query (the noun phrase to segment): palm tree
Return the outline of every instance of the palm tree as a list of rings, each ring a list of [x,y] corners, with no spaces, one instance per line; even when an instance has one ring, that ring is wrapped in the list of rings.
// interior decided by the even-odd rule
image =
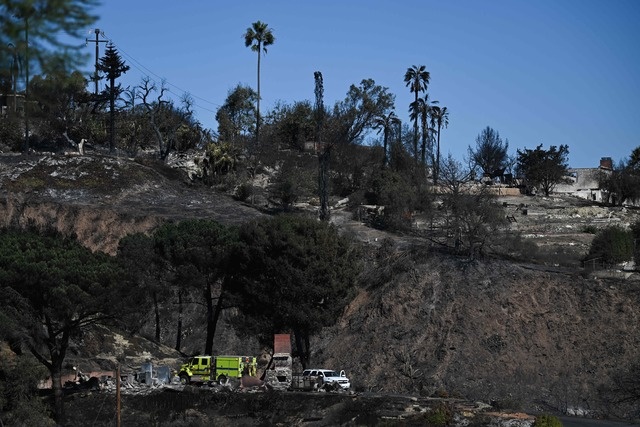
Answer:
[[[410,104],[410,119],[415,121],[419,118],[421,122],[421,147],[420,149],[422,166],[426,166],[426,150],[427,142],[432,140],[431,133],[433,130],[433,124],[431,128],[428,125],[431,115],[433,104],[438,104],[438,101],[430,101],[429,93],[425,93],[424,98],[418,98],[417,103],[415,102]]]
[[[383,148],[384,152],[383,163],[383,168],[387,166],[388,160],[388,141],[389,135],[393,128],[392,127],[399,124],[400,120],[397,116],[393,110],[386,115],[381,115],[374,118],[374,128],[378,129],[378,133],[383,132]]]
[[[431,123],[432,127],[436,127],[437,137],[437,150],[435,166],[434,171],[434,184],[437,184],[438,176],[439,172],[440,158],[440,135],[442,126],[447,127],[449,123],[449,113],[446,106],[445,107],[433,106],[431,113]]]
[[[249,26],[244,34],[245,44],[246,47],[251,47],[252,51],[257,52],[258,56],[257,69],[257,97],[256,120],[256,141],[259,141],[260,115],[260,75],[261,53],[263,50],[266,55],[267,50],[266,47],[272,45],[275,40],[272,30],[267,24],[260,21],[255,21],[250,28]]]
[[[404,78],[406,85],[410,88],[410,92],[415,94],[415,100],[410,107],[410,113],[414,108],[414,111],[418,111],[419,105],[419,93],[427,90],[430,79],[430,74],[424,65],[418,66],[414,65],[407,69]],[[414,157],[417,162],[418,148],[418,116],[417,114],[413,116],[414,124]]]

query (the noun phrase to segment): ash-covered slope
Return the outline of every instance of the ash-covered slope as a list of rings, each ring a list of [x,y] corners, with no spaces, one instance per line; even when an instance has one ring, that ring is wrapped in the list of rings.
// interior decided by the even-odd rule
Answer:
[[[258,211],[202,185],[193,184],[182,171],[171,168],[157,161],[135,161],[130,159],[96,155],[78,156],[50,155],[26,156],[4,154],[0,158],[0,226],[11,225],[25,226],[32,223],[38,226],[50,226],[64,233],[75,233],[83,244],[91,249],[113,254],[121,237],[131,233],[149,231],[166,221],[194,218],[212,218],[224,224],[237,224],[260,215]]]
[[[640,361],[640,283],[635,279],[622,280],[586,278],[580,271],[561,273],[505,261],[479,260],[473,262],[437,254],[416,247],[415,239],[402,239],[401,251],[370,266],[366,281],[336,326],[329,328],[313,341],[312,364],[347,371],[356,390],[445,395],[456,395],[526,409],[579,410],[639,417],[637,406],[615,405],[616,389]],[[261,215],[256,210],[202,185],[193,185],[183,174],[162,165],[101,156],[0,156],[0,225],[48,224],[66,233],[75,233],[88,248],[114,253],[119,239],[129,233],[150,231],[164,221],[191,218],[212,218],[226,224],[239,223]],[[377,247],[386,234],[346,219],[338,225],[349,229],[352,236]],[[550,215],[529,215],[518,222],[518,227],[532,227],[536,235],[551,240]],[[219,348],[234,348],[232,333],[220,335]],[[586,215],[572,212],[566,215],[589,225]],[[559,226],[565,221],[554,208],[552,220]],[[594,212],[594,218],[615,219],[616,212],[604,216]],[[573,238],[565,233],[551,236],[561,239]]]
[[[395,393],[409,390],[429,395],[454,395],[528,409],[607,413],[639,416],[636,406],[623,407],[612,404],[620,395],[615,393],[621,379],[629,379],[630,372],[640,359],[640,281],[586,279],[577,274],[568,275],[501,261],[466,262],[424,253],[424,260],[408,266],[385,283],[375,284],[361,290],[338,325],[314,343],[319,349],[317,357],[328,365],[348,369],[356,385],[364,389]]]

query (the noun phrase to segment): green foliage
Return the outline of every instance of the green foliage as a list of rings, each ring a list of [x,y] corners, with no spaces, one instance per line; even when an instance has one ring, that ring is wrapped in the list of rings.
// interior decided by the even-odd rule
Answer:
[[[376,84],[373,79],[363,79],[359,86],[351,85],[345,99],[334,106],[334,112],[330,119],[334,122],[327,127],[336,129],[336,137],[328,137],[328,142],[360,143],[366,131],[373,129],[376,123],[376,118],[386,114],[393,110],[395,97],[387,88]]]
[[[314,114],[313,109],[309,101],[304,101],[300,102],[296,102],[292,105],[283,104],[279,104],[272,110],[265,121],[273,128],[273,133],[274,137],[277,141],[279,148],[284,149],[288,148],[302,151],[304,147],[305,142],[314,140],[315,125],[313,116]]]
[[[114,81],[129,70],[130,68],[121,57],[116,47],[110,42],[106,45],[104,56],[99,59],[98,70],[105,73],[105,77],[109,80],[110,84],[109,88],[106,90],[113,91],[115,90]]]
[[[229,142],[221,142],[217,143],[211,143],[206,146],[206,155],[208,159],[208,174],[211,174],[213,178],[228,174],[236,170],[239,160],[240,151],[237,146]]]
[[[241,136],[248,137],[255,131],[256,123],[256,111],[254,105],[257,100],[257,93],[248,86],[244,86],[239,84],[234,89],[230,90],[224,104],[217,110],[216,117],[218,124],[218,131],[220,140],[234,143],[240,142]]]
[[[45,368],[30,355],[14,353],[0,340],[0,424],[6,425],[43,426],[51,426],[55,424],[49,415],[48,409],[38,396],[38,383],[46,378],[47,373]],[[0,338],[3,335],[0,330]]]
[[[34,315],[28,322],[37,322],[44,321],[41,316],[61,331],[81,326],[100,311],[108,290],[118,271],[110,257],[101,253],[94,253],[83,247],[76,240],[53,233],[42,235],[32,231],[2,230],[0,234],[0,282],[5,290],[12,293],[29,308],[29,312],[23,314],[27,316]],[[26,329],[30,324],[22,324]]]
[[[382,158],[382,153],[378,147],[365,147],[353,144],[340,144],[335,147],[332,153],[331,164],[331,194],[342,198],[347,197],[351,198],[354,192],[360,191],[366,188],[367,181],[373,171],[379,171]]]
[[[360,269],[358,252],[347,239],[340,236],[334,227],[310,218],[288,215],[283,215],[245,224],[241,227],[239,236],[240,246],[232,258],[233,284],[230,288],[236,303],[244,315],[242,329],[262,335],[269,341],[275,332],[293,330],[298,339],[305,339],[319,331],[322,327],[334,324],[351,297]]]
[[[410,110],[417,111],[419,103],[419,94],[422,92],[426,92],[430,81],[430,73],[426,70],[426,66],[423,65],[419,66],[414,65],[408,68],[404,76],[404,81],[406,85],[415,96],[415,101],[410,105]],[[414,158],[417,162],[418,156],[418,124],[419,114],[413,114],[412,117],[414,122],[413,145],[413,150]]]
[[[115,81],[123,74],[127,72],[130,68],[124,61],[113,44],[109,42],[106,47],[105,54],[100,60],[97,69],[105,73],[105,77],[109,83],[102,95],[109,100],[110,110],[110,116],[109,120],[110,124],[110,150],[112,153],[115,149],[115,101],[120,95],[122,91],[120,83],[116,85]]]
[[[568,157],[569,151],[567,145],[551,146],[549,150],[542,149],[542,143],[535,150],[527,149],[517,151],[517,168],[520,175],[524,178],[529,189],[536,188],[544,193],[545,196],[549,196],[556,184],[563,182],[568,170]]]
[[[63,414],[60,375],[71,336],[81,333],[84,326],[106,320],[110,309],[118,307],[117,301],[125,297],[126,288],[114,286],[122,282],[118,280],[120,271],[112,258],[103,253],[93,253],[71,238],[62,236],[56,232],[40,233],[30,230],[19,230],[5,229],[0,231],[0,300],[4,301],[0,309],[6,319],[11,319],[14,325],[12,332],[49,371],[54,381],[56,418],[60,419]]]
[[[301,197],[310,197],[317,192],[317,185],[312,170],[312,166],[308,164],[305,160],[310,160],[315,164],[315,160],[307,156],[301,156],[285,160],[278,169],[273,185],[269,190],[270,196],[281,203],[281,205],[285,210],[289,210],[293,204]]]
[[[559,418],[552,415],[544,414],[536,417],[535,421],[533,425],[535,427],[562,427],[563,425]]]
[[[470,145],[468,148],[469,157],[476,167],[480,168],[483,173],[490,173],[507,167],[508,159],[508,150],[509,144],[507,139],[504,143],[500,136],[499,132],[488,126],[476,137],[476,146],[473,150]]]
[[[226,295],[226,284],[225,277],[229,271],[230,256],[237,239],[236,229],[225,227],[213,220],[188,220],[173,224],[166,224],[160,227],[154,234],[154,251],[165,263],[165,269],[170,270],[173,275],[173,283],[179,286],[178,293],[186,295],[191,294],[200,295],[203,305],[207,307],[206,336],[204,347],[205,354],[212,354],[213,338],[219,317]],[[214,295],[213,288],[218,283],[222,283],[222,289],[218,295]],[[179,340],[175,349],[180,350]],[[214,309],[214,299],[218,300]]]
[[[603,262],[610,264],[616,264],[633,259],[634,249],[633,233],[625,230],[618,226],[610,226],[597,233],[592,242],[590,249],[586,259],[592,259],[601,258]]]
[[[41,72],[65,71],[76,69],[84,65],[85,54],[81,52],[86,50],[84,44],[85,31],[97,20],[97,16],[91,14],[91,9],[99,5],[96,0],[51,0],[47,1],[21,0],[3,0],[0,6],[2,17],[0,28],[0,45],[5,46],[10,43],[15,44],[19,51],[25,52],[25,30],[28,22],[29,44],[28,55],[31,61],[37,60]],[[78,43],[82,39],[82,44]]]
[[[128,272],[125,279],[129,284],[129,297],[121,303],[124,310],[119,320],[124,330],[133,333],[138,332],[145,324],[149,313],[140,309],[140,301],[153,301],[155,305],[168,299],[171,295],[170,288],[167,284],[169,277],[163,269],[162,259],[154,252],[154,238],[141,233],[136,233],[124,237],[119,241],[117,259],[124,271]],[[159,325],[156,325],[156,341],[160,341]]]
[[[2,145],[7,147],[13,151],[20,151],[21,146],[24,142],[24,135],[23,137],[24,127],[23,122],[15,117],[7,117],[0,120],[0,150]]]
[[[435,160],[433,163],[435,171],[433,178],[434,178],[434,184],[438,182],[440,171],[441,158],[440,153],[440,139],[442,127],[448,127],[449,121],[449,114],[447,106],[442,107],[435,105],[430,106],[428,111],[432,128],[434,127],[437,134],[437,140]],[[423,142],[422,152],[424,153],[425,149]],[[437,104],[437,101],[433,102]],[[423,162],[424,164],[424,157]]]
[[[450,405],[443,402],[440,402],[430,409],[426,415],[426,419],[428,427],[437,427],[448,426],[452,424],[454,420],[453,416],[454,414],[453,410]]]
[[[37,132],[40,138],[45,141],[55,142],[57,145],[48,149],[57,149],[69,146],[69,139],[75,140],[76,145],[83,138],[91,138],[85,132],[87,128],[83,126],[83,122],[88,120],[91,113],[90,107],[87,103],[90,97],[86,89],[86,80],[80,72],[74,72],[70,74],[62,73],[52,73],[45,76],[35,76],[30,83],[30,97],[38,103],[31,117],[37,122]]]
[[[389,158],[389,150],[390,138],[393,134],[395,129],[401,122],[394,111],[390,111],[389,113],[380,115],[374,118],[373,126],[375,130],[376,128],[378,133],[383,132],[383,160],[382,165],[383,167],[387,166]]]
[[[235,192],[235,198],[238,200],[242,201],[246,201],[254,194],[254,190],[253,185],[249,182],[245,182],[240,184],[237,188]]]
[[[601,171],[599,177],[599,186],[604,192],[605,200],[610,203],[621,206],[628,202],[640,202],[640,147],[638,147],[631,153],[631,159],[621,161],[617,167],[610,171]]]
[[[379,169],[373,173],[370,183],[370,191],[365,194],[367,204],[378,205],[384,206],[384,211],[383,216],[376,218],[375,226],[387,229],[405,229],[409,227],[411,223],[411,214],[418,203],[419,195],[415,186],[413,186],[406,175],[387,169]]]
[[[225,272],[228,253],[228,245],[235,240],[233,230],[225,227],[213,220],[188,220],[173,224],[166,224],[160,227],[154,234],[155,252],[173,267],[177,269],[181,283],[186,286],[193,285],[198,285],[203,282],[214,280]]]

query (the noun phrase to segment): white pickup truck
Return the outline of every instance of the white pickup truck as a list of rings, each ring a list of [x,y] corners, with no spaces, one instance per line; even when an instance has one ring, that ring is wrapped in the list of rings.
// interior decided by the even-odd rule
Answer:
[[[342,390],[349,390],[351,386],[349,378],[345,375],[344,371],[337,373],[336,371],[325,369],[307,369],[302,372],[302,380],[310,380],[314,379],[319,389],[329,385],[338,384]],[[308,383],[308,381],[303,382]]]

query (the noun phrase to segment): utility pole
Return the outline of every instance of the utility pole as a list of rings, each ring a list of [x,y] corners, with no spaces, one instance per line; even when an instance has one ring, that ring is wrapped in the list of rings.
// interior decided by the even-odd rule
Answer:
[[[29,84],[29,52],[28,48],[29,42],[29,20],[30,14],[26,14],[24,18],[25,18],[25,67],[25,93],[24,104],[25,126],[25,133],[24,154],[27,155],[29,151],[29,116],[28,112],[29,108],[28,102],[29,90],[28,92]]]
[[[95,72],[94,76],[95,88],[95,95],[98,96],[98,85],[99,77],[98,73],[99,61],[99,43],[105,43],[109,40],[100,40],[99,36],[101,32],[97,27],[94,31],[95,33],[95,40],[89,40],[87,37],[86,41],[87,45],[90,42],[95,43]]]
[[[120,364],[118,363],[116,371],[116,427],[121,427],[121,383]]]

